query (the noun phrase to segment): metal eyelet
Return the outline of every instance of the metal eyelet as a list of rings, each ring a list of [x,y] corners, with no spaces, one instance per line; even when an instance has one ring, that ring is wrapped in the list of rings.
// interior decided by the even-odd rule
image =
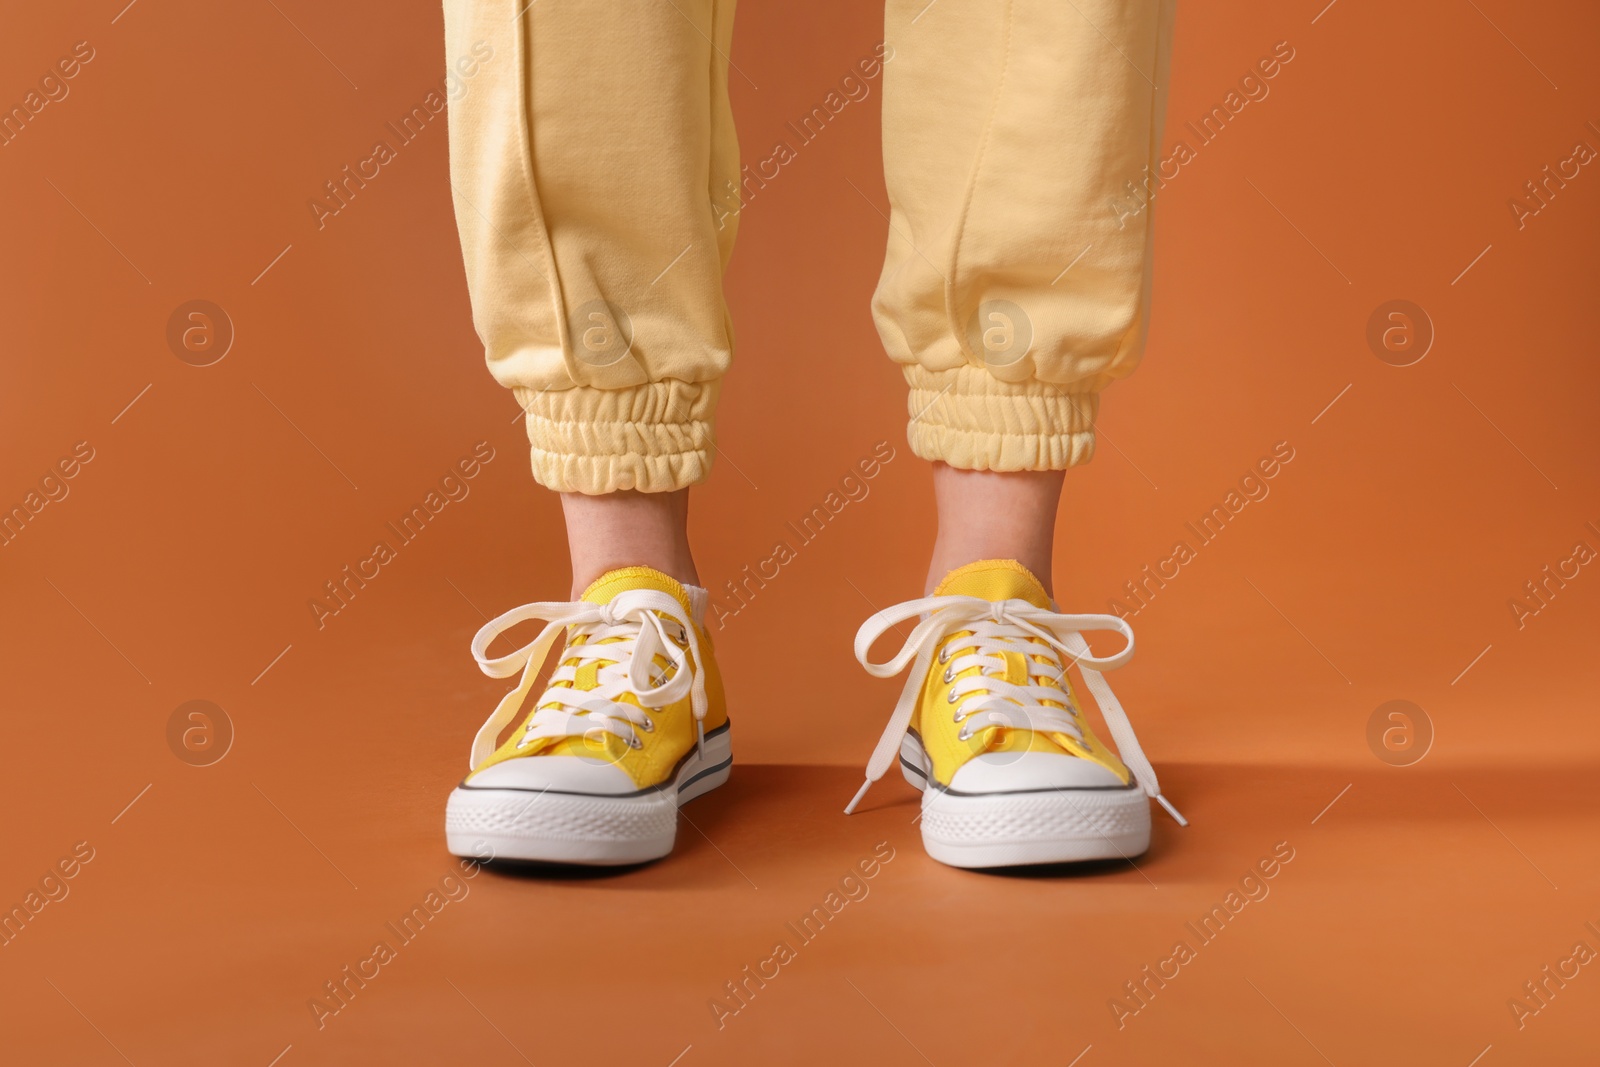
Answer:
[[[938,661],[941,665],[947,663],[949,659],[949,653],[948,648],[941,648],[941,649],[938,655]]]
[[[969,741],[971,736],[964,727],[962,730],[958,731],[957,740],[963,742]]]
[[[953,682],[954,676],[953,667],[947,668],[943,675],[943,682],[948,685]]]
[[[646,719],[644,723],[640,724],[646,733],[653,733],[656,728],[652,720]]]
[[[947,703],[954,704],[958,698],[957,693],[952,689],[949,693],[947,699]]]
[[[642,749],[643,743],[636,734],[629,738],[628,744],[631,749],[637,750]]]

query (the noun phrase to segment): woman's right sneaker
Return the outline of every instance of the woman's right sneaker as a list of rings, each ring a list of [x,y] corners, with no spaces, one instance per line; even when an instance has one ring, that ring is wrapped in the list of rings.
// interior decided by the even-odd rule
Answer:
[[[450,795],[445,819],[449,851],[461,857],[599,865],[631,864],[661,858],[673,850],[678,806],[728,781],[732,761],[729,726],[721,684],[704,618],[709,594],[647,567],[630,567],[605,573],[575,602],[535,603],[516,608],[485,624],[473,641],[472,652],[485,673],[502,679],[520,673],[519,685],[505,696],[476,736],[467,777]],[[522,712],[551,647],[562,634],[567,638],[558,669],[516,729],[497,747],[498,734]],[[547,623],[537,639],[504,657],[489,658],[488,645],[505,630],[529,620]]]

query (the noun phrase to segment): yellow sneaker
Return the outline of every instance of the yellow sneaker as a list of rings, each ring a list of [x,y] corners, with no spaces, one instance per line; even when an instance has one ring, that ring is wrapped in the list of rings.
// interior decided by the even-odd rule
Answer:
[[[472,652],[484,673],[501,679],[522,672],[518,686],[505,696],[475,737],[468,777],[451,793],[446,812],[447,847],[457,856],[603,865],[637,863],[665,856],[674,846],[678,806],[726,782],[732,764],[729,722],[709,635],[703,625],[708,595],[647,567],[631,567],[605,573],[575,602],[533,603],[516,608],[487,623],[473,639]],[[498,736],[523,708],[552,646],[564,630],[567,638],[559,666],[523,721],[498,748]],[[487,658],[488,645],[505,630],[533,619],[547,623],[537,639],[502,658]]]
[[[891,677],[912,666],[907,685],[867,768],[867,780],[845,811],[849,814],[898,756],[905,778],[923,792],[921,827],[926,850],[935,860],[957,867],[993,867],[1139,856],[1149,847],[1149,796],[1158,800],[1181,825],[1188,825],[1164,797],[1123,710],[1099,672],[1124,665],[1133,653],[1133,634],[1126,621],[1111,615],[1058,614],[1036,577],[1015,561],[990,559],[953,570],[931,596],[902,604],[869,618],[856,635],[855,654],[873,676]],[[1121,758],[1096,738],[1080,706],[1064,665],[1076,664],[1121,751]],[[870,660],[872,644],[891,626],[921,616],[899,653],[883,664]],[[1126,646],[1112,657],[1094,657],[1081,634],[1086,630],[1112,630],[1125,637]]]

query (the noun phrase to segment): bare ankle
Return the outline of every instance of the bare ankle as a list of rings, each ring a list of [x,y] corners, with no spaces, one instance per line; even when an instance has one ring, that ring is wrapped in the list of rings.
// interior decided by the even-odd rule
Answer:
[[[687,584],[700,585],[689,544],[687,531],[688,489],[667,493],[646,493],[629,490],[597,495],[562,493],[562,500],[572,566],[573,598],[577,598],[594,580],[609,571],[628,566],[648,566]]]
[[[938,514],[938,534],[931,560],[926,589],[930,594],[950,571],[983,559],[1013,559],[1032,571],[1052,597],[1052,555],[1055,521],[1064,475],[1063,471],[1000,472],[963,470],[935,462],[933,476]]]

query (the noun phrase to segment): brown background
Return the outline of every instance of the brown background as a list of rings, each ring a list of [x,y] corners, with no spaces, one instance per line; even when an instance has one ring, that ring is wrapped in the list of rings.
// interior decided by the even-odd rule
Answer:
[[[1191,2],[1180,11],[1167,145],[1283,40],[1296,57],[1160,194],[1156,302],[1146,366],[1107,395],[1099,459],[1069,477],[1060,538],[1059,599],[1074,610],[1101,610],[1280,441],[1296,458],[1135,617],[1141,654],[1114,681],[1190,830],[1160,820],[1148,858],[1073,875],[997,876],[942,869],[920,852],[912,792],[888,780],[856,818],[839,816],[897,690],[854,666],[849,639],[870,608],[918,594],[932,527],[927,472],[904,448],[902,383],[878,348],[866,306],[885,240],[875,84],[749,204],[729,284],[742,350],[725,392],[717,474],[694,504],[700,566],[715,585],[757,559],[882,439],[898,458],[719,634],[742,760],[729,788],[689,808],[678,853],[652,868],[599,878],[483,874],[319,1031],[307,1003],[447,873],[441,806],[499,686],[475,671],[466,644],[487,614],[567,591],[558,506],[530,483],[515,402],[491,383],[472,332],[449,202],[443,118],[432,124],[320,231],[306,204],[442,77],[442,25],[436,5],[108,1],[19,8],[0,37],[0,100],[9,108],[81,40],[95,56],[0,155],[4,218],[1,506],[9,510],[82,440],[95,456],[0,554],[6,720],[0,901],[9,909],[81,841],[95,856],[0,954],[6,1060],[61,1064],[638,1063],[862,1062],[915,1064],[1228,1062],[1444,1064],[1593,1063],[1600,979],[1586,966],[1519,1030],[1506,1002],[1600,927],[1595,643],[1600,581],[1586,566],[1520,629],[1507,602],[1582,541],[1597,549],[1595,241],[1600,175],[1591,163],[1519,231],[1507,201],[1581,140],[1600,148],[1599,18],[1588,4]],[[875,4],[744,3],[732,84],[747,161],[760,159],[882,36]],[[497,452],[470,488],[320,631],[307,603],[483,439]],[[869,888],[719,1031],[708,1005],[881,840],[896,850]],[[1280,841],[1295,851],[1269,887],[1119,1030],[1109,1002]],[[1438,336],[1420,364],[1394,368],[1367,347],[1367,318],[1391,298],[1422,305]],[[168,317],[193,298],[221,305],[238,335],[220,363],[188,366],[167,346]],[[1420,705],[1437,736],[1420,764],[1392,767],[1368,748],[1368,717],[1396,698]],[[167,744],[173,709],[200,698],[224,708],[236,737],[220,763],[190,767]]]

